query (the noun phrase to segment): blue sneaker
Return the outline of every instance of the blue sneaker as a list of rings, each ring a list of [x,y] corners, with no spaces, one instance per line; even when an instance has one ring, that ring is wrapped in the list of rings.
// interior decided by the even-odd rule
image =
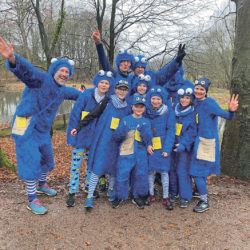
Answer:
[[[27,207],[27,209],[31,210],[33,213],[43,215],[43,214],[47,214],[48,212],[48,210],[44,207],[41,205],[40,200],[36,199],[36,200],[31,201]]]
[[[89,195],[86,199],[85,207],[87,211],[90,211],[93,207],[93,197],[89,197]]]
[[[113,202],[115,199],[115,193],[113,188],[111,188],[113,189],[109,188],[107,194],[108,198],[109,196],[109,201]]]
[[[56,191],[48,186],[48,184],[47,184],[43,186],[37,186],[37,193],[40,194],[45,194],[49,196],[54,196],[58,193]]]

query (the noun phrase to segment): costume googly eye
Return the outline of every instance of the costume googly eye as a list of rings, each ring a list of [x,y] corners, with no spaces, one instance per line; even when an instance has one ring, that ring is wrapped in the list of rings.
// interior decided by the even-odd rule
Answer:
[[[206,82],[205,81],[201,81],[201,84],[204,85],[205,85]]]
[[[150,81],[151,79],[150,75],[146,75],[144,78],[146,81]]]
[[[113,75],[114,74],[110,71],[107,72],[107,77],[112,77]]]
[[[144,80],[144,76],[145,75],[141,74],[138,76],[139,80]]]
[[[104,76],[105,73],[104,70],[101,70],[98,72],[99,76]]]
[[[184,95],[185,92],[184,89],[179,89],[177,92],[177,94],[181,96]]]
[[[200,82],[197,80],[195,80],[195,84],[198,84]]]
[[[154,91],[156,90],[153,88],[151,88],[152,93]]]
[[[118,53],[121,54],[125,53],[124,52],[124,49],[120,49]]]
[[[141,60],[142,63],[146,63],[147,62],[147,58],[143,57]]]
[[[127,51],[127,54],[131,55],[132,53],[132,52],[129,48]]]
[[[139,101],[140,99],[140,97],[138,97],[137,96],[136,101]]]
[[[71,66],[75,66],[73,65],[75,64],[73,60],[68,60],[68,61]]]
[[[135,58],[134,56],[135,62],[139,62],[139,57],[136,56]]]
[[[55,58],[52,58],[51,61],[51,63],[53,63],[57,61],[59,59]]]
[[[157,92],[161,92],[161,89],[157,89]]]
[[[146,99],[144,98],[142,98],[142,102],[146,102]]]
[[[194,92],[193,91],[191,88],[187,88],[186,90],[186,94],[189,95],[190,95]]]

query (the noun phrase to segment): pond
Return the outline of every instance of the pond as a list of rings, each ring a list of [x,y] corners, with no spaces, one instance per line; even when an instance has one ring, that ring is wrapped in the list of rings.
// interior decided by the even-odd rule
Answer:
[[[0,92],[0,123],[10,123],[15,112],[16,108],[16,107],[19,103],[21,101],[22,93],[18,92]],[[74,101],[65,100],[60,106],[57,112],[57,115],[64,114],[68,114],[71,112],[74,102]]]

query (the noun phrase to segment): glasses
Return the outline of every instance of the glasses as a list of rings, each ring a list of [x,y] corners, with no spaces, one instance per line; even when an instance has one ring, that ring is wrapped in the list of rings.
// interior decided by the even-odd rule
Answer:
[[[128,89],[126,88],[118,88],[118,90],[124,92],[128,92]]]

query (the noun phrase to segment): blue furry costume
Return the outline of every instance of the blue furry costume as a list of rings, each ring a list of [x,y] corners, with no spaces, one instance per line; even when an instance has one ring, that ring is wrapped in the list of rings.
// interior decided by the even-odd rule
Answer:
[[[53,169],[54,165],[53,153],[51,144],[50,131],[52,124],[59,106],[65,99],[72,100],[76,100],[81,92],[71,87],[61,86],[55,82],[53,77],[59,68],[66,67],[70,70],[70,77],[73,72],[73,68],[66,59],[60,59],[51,64],[48,73],[39,71],[29,62],[15,54],[16,62],[15,68],[8,61],[6,62],[7,68],[17,76],[26,86],[23,92],[22,99],[16,110],[13,118],[12,131],[12,136],[15,140],[16,151],[17,159],[18,175],[21,179],[28,180],[38,180],[42,173],[48,172]]]
[[[152,136],[151,125],[149,120],[143,117],[139,118],[135,118],[132,114],[128,116],[123,118],[113,136],[116,141],[120,143],[119,151],[119,155],[117,163],[116,183],[115,190],[116,198],[120,200],[124,200],[128,199],[129,191],[130,179],[131,177],[131,188],[132,194],[134,198],[145,197],[148,193],[148,169],[147,146],[151,144]],[[142,98],[144,97],[140,96],[134,98]],[[139,136],[134,135],[138,132]],[[129,145],[128,140],[130,143]]]
[[[85,126],[74,136],[71,135],[71,130],[77,127],[79,123],[89,112],[93,110],[100,101],[96,95],[98,95],[97,87],[99,83],[103,80],[107,80],[110,85],[109,91],[102,97],[102,100],[105,96],[109,96],[113,90],[114,80],[111,72],[105,72],[102,70],[97,73],[93,79],[92,84],[96,86],[95,88],[87,89],[81,94],[75,103],[69,118],[69,121],[67,129],[67,143],[73,146],[71,167],[70,174],[70,180],[69,185],[70,189],[70,193],[74,193],[78,190],[79,186],[79,181],[80,169],[84,151],[87,153],[91,146],[94,136],[96,125],[98,118],[93,119],[89,124]],[[87,185],[89,183],[84,183]]]
[[[182,107],[180,103],[175,106],[176,124],[175,144],[179,144],[179,146],[175,148],[179,151],[175,152],[172,152],[171,158],[170,177],[170,191],[173,192],[173,195],[177,195],[179,189],[179,194],[181,199],[190,200],[192,197],[192,185],[191,178],[189,174],[189,171],[191,159],[191,153],[193,148],[193,144],[195,140],[197,132],[196,121],[196,114],[194,110],[194,107],[190,105],[186,107]],[[194,98],[193,93],[193,89],[188,86],[184,86],[177,91],[178,97],[179,99],[185,96],[189,96],[193,100]],[[175,172],[179,178],[176,178]]]
[[[174,111],[171,105],[171,101],[167,101],[167,94],[163,87],[155,86],[148,92],[147,97],[147,102],[149,103],[147,108],[145,117],[149,119],[151,122],[153,134],[153,140],[152,144],[154,148],[154,152],[153,155],[149,155],[149,172],[168,172],[170,168],[170,157],[174,143],[175,131],[175,118]],[[150,101],[152,96],[157,96],[161,97],[162,101],[162,106],[160,110],[154,110],[151,106]],[[164,151],[169,155],[166,158],[161,155]]]
[[[131,68],[130,66],[131,70],[134,64],[134,57],[132,53],[128,50],[120,50],[117,54],[115,60],[116,69],[112,68],[108,59],[106,55],[102,44],[97,44],[96,47],[98,54],[99,61],[101,65],[103,70],[107,71],[111,71],[113,73],[115,80],[115,82],[118,82],[119,80],[123,80],[127,81],[129,85],[129,89],[131,90],[131,85],[132,75],[127,72],[122,72],[119,70],[119,66],[122,60],[123,61],[130,61],[131,63]]]
[[[183,78],[185,74],[185,71],[183,65],[181,65],[181,66],[179,69],[169,80],[165,82],[164,88],[167,90],[168,94],[168,98],[171,99],[172,102],[175,106],[178,102],[178,96],[177,91],[184,86],[188,86],[192,88],[193,88],[193,84],[190,80],[186,79]]]
[[[178,62],[176,62],[176,59],[171,60],[171,61],[158,71],[149,70],[147,69],[147,65],[148,63],[146,58],[142,55],[139,55],[135,56],[135,62],[132,67],[133,70],[135,70],[135,68],[140,66],[144,68],[145,70],[144,75],[149,75],[151,78],[151,86],[148,87],[150,88],[154,86],[154,85],[158,85],[162,86],[172,78],[179,69],[179,67],[180,67]],[[135,85],[135,79],[138,77],[135,75],[134,74],[131,80],[132,82],[132,89]]]
[[[116,170],[116,165],[118,154],[118,146],[112,137],[120,119],[132,112],[131,109],[128,105],[125,107],[120,108],[116,108],[113,103],[112,98],[108,104],[105,110],[98,120],[96,127],[95,133],[90,150],[89,155],[88,165],[88,169],[97,175],[102,175],[107,174],[115,176]]]

